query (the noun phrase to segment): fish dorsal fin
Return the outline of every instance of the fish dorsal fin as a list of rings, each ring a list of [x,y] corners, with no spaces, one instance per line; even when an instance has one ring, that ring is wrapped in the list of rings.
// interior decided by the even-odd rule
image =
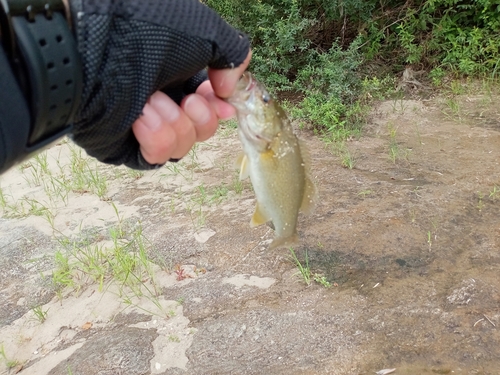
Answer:
[[[312,213],[316,205],[318,197],[317,190],[316,186],[309,176],[306,175],[305,187],[301,205],[300,211],[307,215]]]
[[[305,182],[304,193],[300,209],[304,214],[310,214],[314,209],[316,205],[318,197],[317,188],[310,176],[311,167],[311,159],[309,151],[307,146],[304,141],[299,139],[299,145],[301,153],[302,160],[304,165],[305,175]]]
[[[251,219],[250,226],[254,227],[267,223],[267,222],[272,219],[268,217],[267,216],[263,211],[261,208],[259,203],[257,203],[255,211]]]
[[[306,174],[307,175],[309,175],[311,168],[311,158],[309,150],[307,145],[302,139],[298,138],[297,138],[300,151],[302,160]]]
[[[241,181],[249,177],[249,173],[248,160],[247,156],[243,153],[241,153],[238,157],[236,161],[237,166],[240,170],[239,180]]]

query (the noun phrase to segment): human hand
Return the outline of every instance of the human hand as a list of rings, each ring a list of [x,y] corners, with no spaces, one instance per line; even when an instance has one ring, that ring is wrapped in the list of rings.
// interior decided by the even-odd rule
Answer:
[[[177,159],[185,155],[196,141],[205,140],[215,132],[218,119],[232,115],[233,109],[219,98],[230,96],[237,80],[248,64],[249,58],[249,42],[246,37],[232,28],[216,14],[198,0],[152,0],[145,2],[138,0],[70,0],[70,7],[84,73],[84,84],[81,105],[74,122],[73,140],[91,155],[104,162],[112,164],[124,164],[132,168],[147,169],[153,168],[171,158]],[[205,82],[206,74],[201,70],[208,66],[213,89]]]
[[[145,160],[151,164],[162,164],[171,159],[180,159],[191,149],[195,142],[205,141],[213,135],[217,128],[219,119],[226,119],[232,117],[235,112],[234,107],[221,99],[228,97],[234,89],[238,80],[248,66],[251,56],[251,52],[249,52],[244,62],[235,69],[225,69],[221,70],[209,69],[208,73],[210,80],[202,83],[194,93],[184,98],[180,106],[160,90],[154,93],[143,108],[143,115],[136,120],[132,126],[134,134],[140,145],[140,150]]]

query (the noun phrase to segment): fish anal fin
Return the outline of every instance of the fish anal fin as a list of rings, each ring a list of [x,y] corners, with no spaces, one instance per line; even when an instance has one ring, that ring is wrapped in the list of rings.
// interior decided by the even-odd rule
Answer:
[[[254,213],[251,219],[250,225],[251,227],[255,227],[260,225],[265,224],[270,220],[262,210],[257,202],[257,205]]]
[[[296,232],[291,235],[287,237],[278,237],[273,240],[269,246],[268,250],[273,250],[282,247],[289,247],[295,245],[299,242],[299,238],[297,233]]]

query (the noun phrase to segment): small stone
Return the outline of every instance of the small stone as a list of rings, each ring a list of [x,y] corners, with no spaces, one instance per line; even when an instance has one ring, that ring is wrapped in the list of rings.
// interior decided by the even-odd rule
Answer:
[[[210,238],[217,233],[216,232],[210,229],[204,229],[200,231],[195,233],[194,236],[197,242],[202,243],[203,243],[207,242],[209,238]]]

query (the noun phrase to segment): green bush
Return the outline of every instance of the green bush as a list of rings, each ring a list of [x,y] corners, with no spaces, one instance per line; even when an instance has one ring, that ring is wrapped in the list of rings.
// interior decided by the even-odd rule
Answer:
[[[411,64],[430,70],[432,82],[439,84],[448,71],[466,75],[496,75],[500,60],[500,0],[390,0],[383,2],[372,0],[203,0],[206,4],[218,12],[231,24],[249,35],[252,41],[253,56],[250,69],[274,93],[293,95],[301,101],[290,112],[296,117],[312,122],[317,129],[335,134],[346,134],[359,123],[362,112],[361,98],[367,87],[363,72],[370,66],[380,66],[376,74],[393,72],[399,75],[406,65]],[[375,74],[368,74],[370,80]]]
[[[355,40],[347,50],[343,50],[337,45],[333,45],[329,51],[321,53],[312,50],[309,54],[307,62],[297,74],[292,88],[303,95],[303,99],[292,112],[292,116],[312,122],[316,127],[329,133],[335,138],[342,138],[349,133],[348,129],[352,127],[353,123],[346,122],[348,112],[357,101],[361,87],[361,81],[356,73],[362,61],[359,52],[359,40]]]
[[[430,69],[438,67],[463,75],[476,75],[495,74],[500,61],[500,0],[429,0],[425,1],[403,2],[395,1],[388,5],[385,13],[380,9],[375,12],[373,18],[364,26],[363,33],[366,43],[363,51],[368,59],[383,59],[400,70],[404,64],[417,64]]]
[[[356,17],[367,13],[368,8],[373,7],[370,2],[355,0],[344,2],[323,0],[319,1],[275,0],[246,1],[236,0],[207,0],[206,4],[218,12],[231,24],[249,35],[252,41],[253,56],[250,69],[273,93],[289,92],[302,99],[296,108],[291,111],[293,116],[312,122],[319,129],[329,131],[344,129],[346,109],[348,105],[355,102],[360,86],[360,80],[356,72],[362,61],[362,57],[359,52],[359,40],[345,50],[341,48],[335,32],[342,30],[343,19],[348,16]]]
[[[251,70],[267,85],[272,89],[284,91],[291,89],[293,77],[297,70],[304,62],[304,53],[310,49],[310,41],[306,38],[307,30],[317,21],[313,19],[301,16],[297,1],[284,0],[280,1],[252,1],[230,0],[206,0],[207,4],[222,15],[229,23],[249,35],[252,41],[253,57],[251,64]]]

